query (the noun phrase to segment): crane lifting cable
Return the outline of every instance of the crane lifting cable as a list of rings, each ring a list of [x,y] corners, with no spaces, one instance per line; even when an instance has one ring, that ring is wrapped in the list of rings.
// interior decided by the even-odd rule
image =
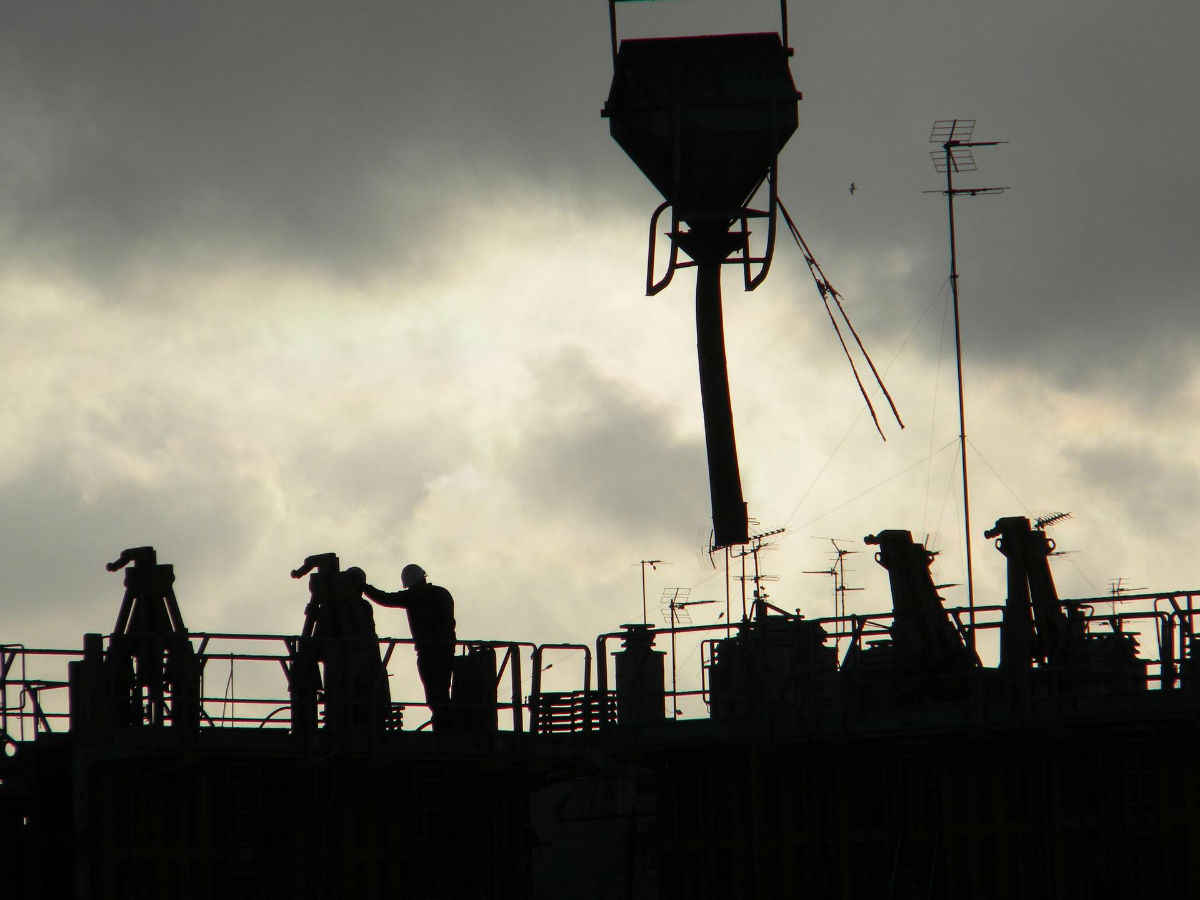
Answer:
[[[840,293],[831,284],[795,224],[783,203],[779,200],[778,207],[783,216],[789,231],[802,253],[851,368],[856,382],[877,430],[884,442],[886,438],[872,402],[860,376],[858,369],[830,303],[831,298],[864,358],[875,380],[887,401],[892,413],[901,429],[905,427],[890,393],[845,310]]]

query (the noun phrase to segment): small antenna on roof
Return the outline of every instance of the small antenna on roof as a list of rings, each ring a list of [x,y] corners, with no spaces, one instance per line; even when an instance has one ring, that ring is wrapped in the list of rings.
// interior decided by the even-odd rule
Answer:
[[[1056,512],[1039,517],[1035,521],[1035,528],[1042,529],[1055,525],[1067,519],[1071,518],[1071,512]]]
[[[1146,587],[1132,587],[1128,585],[1127,579],[1122,575],[1110,580],[1110,593],[1113,598],[1128,594],[1138,593],[1146,590]]]
[[[644,560],[639,561],[641,569],[641,587],[642,591],[643,625],[648,625],[646,595],[646,582],[645,569],[648,564],[654,571],[661,564],[665,564],[663,560],[659,559]]]
[[[769,576],[761,574],[759,566],[759,553],[771,546],[767,538],[784,533],[786,528],[778,528],[748,536],[747,546],[732,552],[737,556],[743,559],[742,574],[739,579],[742,583],[743,605],[743,620],[747,617],[745,598],[745,585],[747,581],[753,582],[754,588],[750,613],[750,618],[758,618],[767,615],[767,600],[769,596],[762,587],[763,582],[779,580],[777,576]],[[744,559],[748,556],[752,557],[754,570],[753,575],[746,575]]]
[[[1111,598],[1110,609],[1110,614],[1115,616],[1116,603],[1117,599],[1125,595],[1141,593],[1147,589],[1144,587],[1130,587],[1127,580],[1123,575],[1110,580],[1110,594]]]
[[[845,617],[845,593],[851,591],[862,591],[862,587],[847,587],[845,581],[845,557],[861,551],[846,549],[839,545],[839,539],[827,538],[833,546],[835,558],[830,568],[823,570],[805,570],[803,574],[816,574],[832,576],[834,585],[834,604],[833,611],[835,616]],[[844,543],[849,542],[844,539],[840,539]]]
[[[664,588],[660,601],[660,612],[670,628],[671,646],[672,707],[674,711],[673,718],[679,715],[678,702],[676,660],[676,629],[679,624],[688,625],[693,623],[688,608],[695,605],[705,605],[718,603],[714,600],[690,601],[691,588]]]

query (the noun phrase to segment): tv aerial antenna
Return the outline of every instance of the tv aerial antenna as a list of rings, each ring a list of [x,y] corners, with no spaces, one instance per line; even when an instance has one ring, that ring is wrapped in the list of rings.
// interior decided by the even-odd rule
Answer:
[[[1115,598],[1127,594],[1134,594],[1147,590],[1143,587],[1129,587],[1127,580],[1124,576],[1118,576],[1110,581],[1110,595]]]
[[[1115,616],[1116,604],[1117,599],[1125,595],[1142,593],[1147,589],[1144,587],[1133,587],[1129,586],[1128,579],[1123,576],[1118,576],[1110,580],[1110,594],[1111,598],[1110,609],[1110,614]]]
[[[1073,515],[1069,512],[1055,512],[1036,518],[1033,526],[1038,529],[1043,529],[1057,524],[1068,519]]]
[[[646,590],[646,576],[645,572],[646,566],[650,566],[652,570],[656,570],[658,565],[665,565],[666,563],[660,559],[642,559],[638,564],[641,569],[641,584],[642,606],[643,617],[642,624],[644,625],[648,624]]]
[[[834,616],[845,618],[845,593],[851,591],[860,591],[864,588],[846,586],[845,573],[845,557],[861,551],[844,548],[838,544],[839,539],[827,538],[832,545],[835,558],[830,568],[822,570],[805,570],[803,574],[827,575],[833,577],[834,604],[833,608]]]
[[[937,558],[941,555],[942,550],[928,550],[931,540],[931,536],[927,533],[923,542],[930,556],[931,564],[935,563]],[[933,584],[935,591],[939,591],[950,588],[962,586],[958,582],[936,582]]]
[[[947,197],[950,252],[950,279],[953,307],[959,422],[959,436],[964,517],[966,572],[970,629],[968,633],[971,653],[975,654],[975,608],[973,592],[973,572],[963,374],[954,197],[961,195],[977,196],[1002,193],[1008,187],[961,188],[954,185],[955,174],[977,171],[973,153],[974,147],[994,147],[1007,141],[973,141],[976,119],[955,119],[935,120],[929,142],[940,145],[940,149],[930,151],[935,170],[947,176],[945,189],[924,193],[941,193]]]
[[[676,629],[678,625],[691,625],[692,619],[689,610],[690,606],[713,604],[719,602],[714,600],[690,600],[691,588],[664,588],[660,600],[660,612],[670,628],[671,646],[672,708],[674,718],[680,714],[678,707],[676,653]]]
[[[749,616],[753,618],[766,616],[767,601],[770,595],[761,587],[765,582],[778,580],[778,576],[770,576],[762,574],[759,563],[759,554],[772,546],[768,538],[784,533],[786,528],[778,528],[763,532],[749,535],[746,546],[734,551],[734,555],[742,559],[742,574],[739,578],[742,588],[743,622],[747,617],[745,586],[747,582],[752,582],[754,586]],[[745,557],[753,558],[753,574],[748,576],[745,569]]]

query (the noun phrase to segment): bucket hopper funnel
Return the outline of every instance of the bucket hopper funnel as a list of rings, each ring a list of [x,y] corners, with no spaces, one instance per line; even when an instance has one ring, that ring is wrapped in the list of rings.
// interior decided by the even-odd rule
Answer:
[[[623,40],[614,58],[614,76],[603,114],[609,121],[612,136],[665,198],[651,218],[646,292],[651,296],[666,287],[678,268],[695,267],[698,352],[714,532],[714,548],[742,544],[749,538],[735,443],[723,333],[721,265],[741,265],[746,289],[753,290],[767,275],[774,244],[777,155],[797,126],[797,93],[788,66],[788,51],[776,33]],[[659,218],[669,208],[671,217],[669,258],[664,276],[655,280],[655,244]],[[749,242],[751,219],[767,221],[766,250],[753,256]],[[747,206],[766,181],[769,202],[765,211]],[[680,262],[680,251],[690,259]]]

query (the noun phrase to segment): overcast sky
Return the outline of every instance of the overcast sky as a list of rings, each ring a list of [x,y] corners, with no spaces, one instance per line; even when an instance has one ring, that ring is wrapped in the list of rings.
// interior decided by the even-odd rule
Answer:
[[[641,615],[639,559],[669,562],[647,576],[652,617],[664,587],[690,586],[693,599],[724,599],[724,581],[702,550],[711,529],[696,367],[691,273],[654,299],[643,296],[647,220],[659,197],[610,138],[600,113],[611,75],[606,4],[598,0],[430,3],[359,2],[16,2],[0,15],[0,403],[0,641],[78,648],[83,631],[110,631],[122,591],[103,566],[124,548],[151,543],[176,569],[179,601],[192,630],[298,632],[307,591],[287,575],[308,554],[332,550],[383,588],[398,588],[401,566],[416,561],[457,596],[460,637],[585,642]],[[863,534],[905,527],[938,551],[937,580],[964,582],[945,207],[927,143],[934,119],[977,118],[976,139],[1010,142],[976,152],[980,167],[961,186],[1009,186],[1007,194],[961,200],[958,224],[978,600],[1003,601],[1004,560],[981,535],[998,516],[1072,511],[1057,529],[1056,579],[1064,596],[1104,595],[1113,579],[1154,590],[1200,586],[1191,551],[1200,489],[1200,252],[1200,122],[1195,115],[1200,5],[1180,2],[902,2],[813,0],[789,10],[801,125],[782,154],[780,193],[881,368],[908,426],[876,436],[798,251],[782,241],[768,283],[746,295],[734,270],[724,279],[730,373],[745,495],[760,529],[788,528],[762,560],[773,602],[817,617],[831,612],[830,559],[830,536],[860,550]],[[621,4],[621,36],[778,29],[776,2]],[[888,610],[887,575],[865,552],[850,558],[851,608]],[[401,614],[378,610],[380,632],[407,635]]]

